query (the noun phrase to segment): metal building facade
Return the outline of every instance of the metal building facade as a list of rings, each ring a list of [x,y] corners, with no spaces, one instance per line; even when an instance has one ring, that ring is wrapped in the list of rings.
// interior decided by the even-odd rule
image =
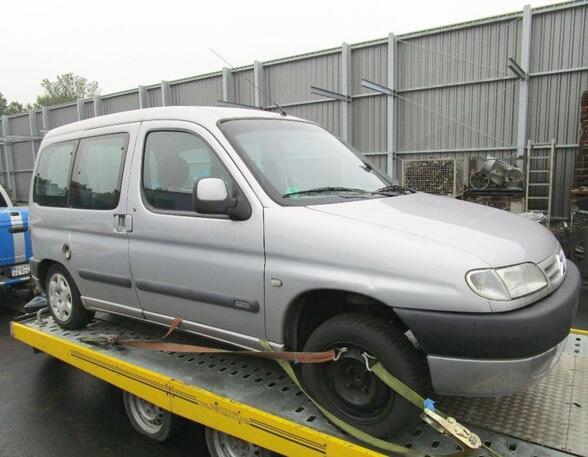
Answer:
[[[354,145],[373,160],[377,166],[398,176],[398,161],[404,158],[451,157],[521,156],[528,141],[538,144],[555,140],[556,147],[553,215],[566,218],[569,213],[569,196],[580,125],[580,95],[588,86],[588,1],[577,1],[509,14],[456,25],[375,40],[267,62],[255,62],[249,66],[147,86],[14,116],[4,116],[1,121],[0,140],[3,144],[0,168],[0,181],[20,201],[27,201],[33,161],[42,135],[48,129],[93,116],[146,107],[173,105],[216,105],[220,100],[274,109],[273,99],[289,114],[313,120]],[[394,90],[391,96],[361,86],[362,78]],[[340,98],[327,98],[311,93],[311,86],[338,93]],[[522,72],[516,73],[509,69],[509,57],[517,64]]]

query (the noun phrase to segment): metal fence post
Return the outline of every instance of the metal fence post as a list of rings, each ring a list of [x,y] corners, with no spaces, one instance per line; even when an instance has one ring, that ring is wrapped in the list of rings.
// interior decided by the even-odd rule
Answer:
[[[84,99],[80,98],[76,99],[77,115],[78,121],[84,119]]]
[[[31,148],[33,163],[33,167],[35,162],[36,154],[36,140],[40,135],[40,131],[37,119],[37,114],[35,110],[31,110],[28,112],[29,120],[29,125],[31,137],[32,137],[31,142]]]
[[[266,95],[267,88],[265,84],[265,75],[264,70],[263,63],[258,61],[254,61],[253,67],[254,89],[254,103],[256,107],[265,107],[268,102]]]
[[[172,105],[171,94],[171,89],[170,85],[168,81],[162,80],[161,83],[161,94],[162,106],[170,106]]]
[[[138,85],[138,91],[139,109],[149,108],[149,103],[147,91],[145,87],[140,85],[139,87]]]
[[[101,116],[103,113],[102,100],[100,95],[94,95],[93,99],[94,111],[94,116]]]
[[[518,114],[517,135],[517,155],[522,156],[525,151],[527,137],[529,93],[529,86],[528,77],[520,80],[519,87]],[[532,13],[530,5],[525,5],[523,10],[521,42],[521,57],[520,66],[524,72],[528,75],[530,71],[531,57],[531,42],[532,20]]]
[[[387,102],[386,110],[387,114],[386,131],[386,135],[387,141],[386,145],[387,159],[387,165],[386,169],[389,176],[394,177],[395,170],[394,163],[396,144],[396,97],[393,95],[387,97]],[[389,33],[388,38],[387,63],[387,87],[394,91],[396,88],[396,52],[397,42],[393,33]]]
[[[50,130],[49,124],[50,126],[49,112],[49,108],[46,106],[42,106],[41,111],[42,109],[42,117],[43,129],[44,133],[48,133],[46,132]]]
[[[352,89],[351,85],[352,82],[351,77],[352,73],[351,58],[351,46],[343,41],[341,49],[342,54],[341,59],[341,88],[340,93],[346,96],[351,96]],[[340,117],[340,135],[343,140],[349,143],[352,141],[352,102],[340,101],[341,112]]]
[[[16,201],[17,194],[15,177],[14,176],[14,167],[12,146],[9,138],[10,134],[9,116],[3,115],[2,118],[2,135],[5,141],[4,148],[4,161],[6,181],[5,181],[8,187],[7,191],[11,194],[11,198]]]
[[[235,101],[234,98],[235,88],[233,75],[231,69],[225,66],[222,70],[222,101],[228,102]]]

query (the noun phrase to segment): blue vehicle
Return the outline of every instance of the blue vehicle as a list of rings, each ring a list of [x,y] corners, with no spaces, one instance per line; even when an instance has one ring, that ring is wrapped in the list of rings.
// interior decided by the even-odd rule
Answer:
[[[0,286],[10,287],[26,283],[30,278],[30,269],[29,260],[31,256],[31,241],[29,227],[29,220],[28,207],[15,207],[5,189],[0,184]]]

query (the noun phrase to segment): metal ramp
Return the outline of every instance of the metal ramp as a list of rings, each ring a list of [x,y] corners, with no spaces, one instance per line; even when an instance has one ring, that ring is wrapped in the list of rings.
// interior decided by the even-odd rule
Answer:
[[[352,439],[327,422],[274,362],[247,357],[212,354],[197,355],[97,347],[79,342],[80,337],[114,333],[124,338],[145,339],[159,337],[162,328],[108,315],[108,319],[96,319],[83,331],[68,331],[61,328],[48,316],[41,323],[32,317],[12,324],[12,333],[19,340],[122,388],[181,415],[288,455],[334,455],[339,456],[380,455]],[[438,398],[440,407],[464,422],[497,452],[504,456],[547,457],[588,456],[588,337],[571,334],[566,352],[557,368],[551,375],[522,394],[504,399],[480,399]],[[393,440],[428,455],[442,455],[456,450],[456,445],[423,423],[407,430]],[[195,342],[192,336],[177,334],[173,339]],[[486,453],[481,450],[479,457],[486,457]]]

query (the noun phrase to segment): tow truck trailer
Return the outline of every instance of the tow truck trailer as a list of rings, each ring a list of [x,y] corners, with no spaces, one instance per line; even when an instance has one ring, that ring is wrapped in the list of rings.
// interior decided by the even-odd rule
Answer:
[[[11,322],[11,335],[39,352],[43,352],[124,390],[126,395],[205,426],[219,436],[242,443],[223,455],[269,455],[269,451],[289,456],[381,456],[382,452],[365,445],[342,432],[327,421],[275,362],[238,355],[210,354],[186,354],[88,344],[82,341],[101,334],[115,335],[121,338],[143,340],[155,339],[157,330],[138,322],[100,314],[85,330],[69,331],[61,328],[48,316],[39,312],[25,315]],[[502,456],[547,457],[588,456],[588,331],[572,330],[559,363],[549,375],[518,395],[501,398],[436,398],[438,405],[473,431],[495,452]],[[427,457],[455,453],[458,446],[423,422],[407,430],[393,440]],[[480,450],[479,457],[488,456],[487,451]]]

